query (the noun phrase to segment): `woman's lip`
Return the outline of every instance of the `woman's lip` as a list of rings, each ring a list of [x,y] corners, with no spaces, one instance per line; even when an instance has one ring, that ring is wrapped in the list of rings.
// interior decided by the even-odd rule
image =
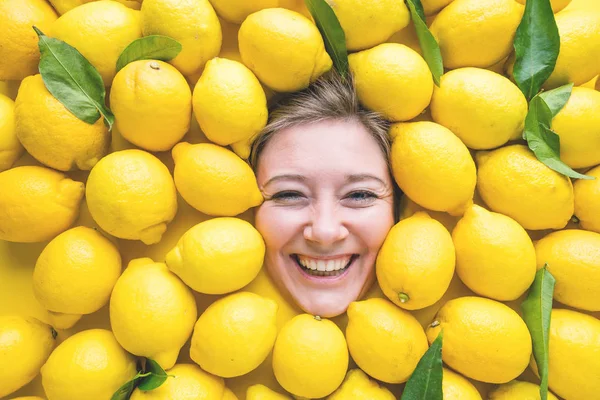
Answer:
[[[292,256],[297,256],[318,260],[326,260],[341,259],[351,257],[356,255],[358,254],[352,253],[343,254],[331,256],[315,256],[307,255],[299,253],[294,253],[296,254],[292,254]]]
[[[343,273],[339,275],[325,276],[318,276],[309,274],[303,270],[301,266],[295,261],[293,254],[289,257],[297,269],[305,279],[313,283],[316,283],[322,285],[334,285],[338,282],[343,279],[348,275],[349,271],[353,269],[355,261],[359,258],[359,256],[353,257],[350,263]]]

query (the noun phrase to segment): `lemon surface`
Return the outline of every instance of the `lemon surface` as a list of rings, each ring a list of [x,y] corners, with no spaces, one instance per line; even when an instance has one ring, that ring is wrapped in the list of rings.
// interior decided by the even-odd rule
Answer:
[[[599,233],[600,233],[600,166],[587,171],[586,174],[595,178],[594,180],[577,180],[573,183],[575,202],[575,215],[579,220],[582,228]]]
[[[380,387],[378,383],[367,376],[362,370],[356,368],[348,371],[342,385],[331,395],[326,399],[331,400],[344,400],[348,399],[363,400],[395,400],[395,396],[385,387]]]
[[[466,378],[444,367],[443,372],[443,379],[442,383],[443,399],[446,400],[482,400],[482,397],[474,385]]]
[[[289,396],[284,395],[274,391],[265,386],[260,384],[256,384],[249,387],[246,394],[246,400],[292,400]]]
[[[14,101],[3,94],[0,94],[0,172],[11,168],[14,163],[22,154],[24,150],[16,135],[15,124]]]
[[[536,400],[540,399],[540,388],[538,385],[528,382],[515,380],[501,385],[489,394],[489,400]],[[548,400],[558,400],[558,398],[548,391]]]

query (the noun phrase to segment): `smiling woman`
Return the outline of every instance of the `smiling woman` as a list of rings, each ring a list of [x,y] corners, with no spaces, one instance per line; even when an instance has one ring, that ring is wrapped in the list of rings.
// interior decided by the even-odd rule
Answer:
[[[363,109],[359,104],[351,80],[344,80],[335,74],[330,74],[303,91],[295,93],[278,102],[271,111],[269,123],[254,142],[250,158],[250,162],[256,173],[258,185],[266,201],[256,210],[256,226],[264,238],[266,245],[265,266],[281,290],[289,295],[305,312],[325,317],[332,317],[344,313],[350,303],[360,298],[375,281],[375,263],[378,252],[388,232],[394,223],[394,201],[398,195],[389,167],[390,139],[388,133],[388,125],[379,115]]]

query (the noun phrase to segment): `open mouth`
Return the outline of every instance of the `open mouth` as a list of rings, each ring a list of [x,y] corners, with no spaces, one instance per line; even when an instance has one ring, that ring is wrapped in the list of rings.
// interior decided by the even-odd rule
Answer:
[[[301,270],[305,273],[312,276],[327,277],[336,277],[345,273],[353,263],[356,258],[358,258],[358,254],[353,254],[346,263],[341,264],[332,260],[325,262],[308,261],[303,258],[302,262],[298,254],[292,254],[291,257]]]

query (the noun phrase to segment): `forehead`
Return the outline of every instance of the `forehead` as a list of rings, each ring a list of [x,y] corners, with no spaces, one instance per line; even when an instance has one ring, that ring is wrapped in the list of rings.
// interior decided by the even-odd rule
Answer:
[[[388,174],[388,166],[382,149],[376,140],[361,123],[353,120],[331,120],[307,124],[303,124],[282,130],[274,134],[261,153],[258,166],[257,177],[259,181],[266,179],[274,175],[284,173],[299,173],[309,176],[314,175],[337,174],[354,174],[369,173],[382,177]]]

